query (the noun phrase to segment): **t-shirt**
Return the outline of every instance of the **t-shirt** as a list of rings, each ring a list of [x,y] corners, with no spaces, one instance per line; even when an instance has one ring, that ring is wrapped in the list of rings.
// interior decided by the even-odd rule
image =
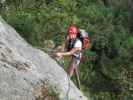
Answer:
[[[77,39],[74,45],[74,48],[78,48],[77,47],[82,49],[82,44],[81,40]],[[80,59],[82,55],[81,51],[78,51],[72,55],[74,56],[79,59]]]
[[[82,44],[81,40],[77,39],[74,45],[74,47],[77,47],[82,49]]]

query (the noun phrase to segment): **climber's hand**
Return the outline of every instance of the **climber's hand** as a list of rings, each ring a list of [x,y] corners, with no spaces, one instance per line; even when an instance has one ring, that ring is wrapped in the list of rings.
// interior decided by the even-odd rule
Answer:
[[[59,52],[58,52],[54,54],[56,55],[56,56],[60,58],[62,58],[62,54]]]

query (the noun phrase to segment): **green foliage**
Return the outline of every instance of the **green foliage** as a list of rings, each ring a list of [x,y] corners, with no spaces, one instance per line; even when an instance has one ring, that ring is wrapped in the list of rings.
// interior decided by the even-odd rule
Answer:
[[[129,88],[131,88],[133,84],[131,80],[126,77],[133,69],[132,64],[133,66],[133,27],[132,29],[133,23],[132,18],[133,14],[132,11],[133,11],[132,7],[129,7],[129,0],[7,0],[2,7],[0,11],[3,18],[17,30],[27,41],[33,45],[41,48],[45,48],[44,41],[47,40],[53,40],[56,45],[61,44],[64,40],[66,34],[66,30],[69,24],[73,23],[78,25],[79,27],[87,30],[91,34],[89,34],[91,41],[91,49],[84,52],[86,60],[80,66],[80,72],[82,87],[83,92],[89,97],[90,97],[94,100],[116,100],[120,99],[129,100],[133,97],[132,92]],[[66,65],[68,65],[68,60],[66,60]]]

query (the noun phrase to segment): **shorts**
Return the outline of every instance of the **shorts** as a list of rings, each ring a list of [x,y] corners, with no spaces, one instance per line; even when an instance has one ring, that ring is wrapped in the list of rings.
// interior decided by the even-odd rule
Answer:
[[[73,69],[77,68],[80,63],[80,60],[73,56],[69,65],[69,69],[68,67],[69,71],[75,70]]]

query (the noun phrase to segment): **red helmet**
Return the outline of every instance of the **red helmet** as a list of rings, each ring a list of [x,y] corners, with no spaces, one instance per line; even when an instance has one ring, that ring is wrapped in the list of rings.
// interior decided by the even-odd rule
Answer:
[[[78,32],[78,28],[74,25],[70,25],[68,28],[67,32],[70,36],[72,34],[76,34],[76,36]]]

